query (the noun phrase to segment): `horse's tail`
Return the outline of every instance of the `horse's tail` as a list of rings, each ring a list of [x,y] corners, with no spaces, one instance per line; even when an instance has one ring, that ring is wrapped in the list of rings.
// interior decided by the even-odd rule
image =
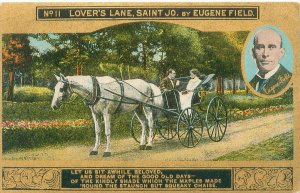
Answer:
[[[152,104],[159,107],[163,107],[164,106],[163,95],[162,97],[161,90],[157,86],[151,83],[149,83],[150,87],[151,87],[153,99],[152,100]],[[159,110],[154,108],[153,111],[154,109],[154,114],[156,115],[161,111]]]

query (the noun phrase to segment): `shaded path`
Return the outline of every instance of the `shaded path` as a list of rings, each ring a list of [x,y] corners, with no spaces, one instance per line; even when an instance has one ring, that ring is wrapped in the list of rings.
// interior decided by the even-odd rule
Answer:
[[[92,146],[84,145],[77,145],[39,148],[31,150],[26,150],[18,152],[11,151],[7,153],[3,154],[3,159],[49,160],[99,160],[103,159],[118,160],[132,160],[136,159],[153,160],[211,160],[218,157],[233,151],[246,148],[250,145],[255,144],[273,137],[282,133],[287,132],[293,128],[293,112],[289,111],[252,119],[237,121],[229,124],[225,136],[221,142],[214,142],[210,140],[205,129],[204,132],[204,136],[199,144],[194,148],[187,148],[182,146],[176,136],[173,140],[166,140],[159,137],[155,137],[153,150],[147,151],[140,151],[137,143],[132,139],[112,140],[112,156],[108,158],[103,158],[102,155],[104,148],[103,143],[99,149],[99,155],[95,156],[89,156],[89,152]]]

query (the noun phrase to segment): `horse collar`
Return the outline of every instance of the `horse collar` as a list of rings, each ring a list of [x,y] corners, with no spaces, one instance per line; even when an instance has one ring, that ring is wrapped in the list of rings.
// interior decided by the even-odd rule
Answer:
[[[123,83],[124,85],[123,81],[118,81],[120,80],[115,79],[117,83],[118,83],[120,87],[121,97],[118,105],[114,112],[114,114],[118,113],[119,112],[121,107],[121,103],[123,102],[124,94],[124,87]]]
[[[93,87],[92,94],[92,99],[89,101],[84,102],[88,105],[94,105],[99,101],[101,97],[101,93],[100,86],[96,77],[95,76],[91,76],[92,80]]]

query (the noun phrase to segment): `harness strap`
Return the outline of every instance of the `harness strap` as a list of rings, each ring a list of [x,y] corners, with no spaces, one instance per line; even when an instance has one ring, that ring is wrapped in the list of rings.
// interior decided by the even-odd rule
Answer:
[[[92,94],[92,98],[91,101],[86,101],[86,104],[89,105],[94,105],[99,101],[101,97],[101,93],[100,86],[96,77],[95,76],[91,76],[92,80],[93,88]]]
[[[119,101],[119,103],[116,109],[113,114],[118,113],[116,112],[120,111],[120,108],[123,101],[124,95],[124,82],[122,81],[118,81],[116,78],[116,82],[119,84],[121,93],[120,96],[121,94],[120,98],[121,97]]]

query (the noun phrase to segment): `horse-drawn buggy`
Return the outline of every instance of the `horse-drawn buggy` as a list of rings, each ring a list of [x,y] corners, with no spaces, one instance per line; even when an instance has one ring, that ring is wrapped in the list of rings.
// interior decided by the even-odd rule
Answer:
[[[59,81],[56,85],[51,107],[56,109],[74,93],[81,97],[90,109],[92,114],[95,130],[95,144],[89,155],[97,155],[100,144],[100,134],[99,115],[103,116],[105,126],[106,144],[103,156],[106,157],[111,155],[110,146],[111,127],[110,120],[112,115],[123,112],[134,112],[131,121],[130,130],[133,138],[140,143],[140,149],[151,149],[156,130],[162,138],[169,140],[177,136],[182,145],[189,147],[195,147],[200,141],[203,135],[203,130],[206,126],[209,138],[214,141],[220,141],[224,137],[227,126],[227,110],[223,100],[218,96],[213,96],[210,100],[206,109],[202,104],[204,99],[202,88],[211,80],[214,75],[208,75],[196,88],[193,92],[191,101],[185,101],[181,100],[178,91],[172,91],[175,99],[175,106],[170,107],[166,93],[162,92],[157,86],[140,79],[135,79],[120,81],[108,76],[101,77],[87,76],[65,76],[61,74],[55,78]],[[189,102],[188,108],[183,108],[182,102]]]
[[[203,136],[203,131],[205,127],[209,138],[213,141],[217,142],[222,140],[225,134],[227,126],[227,109],[221,97],[217,96],[214,96],[210,99],[206,97],[207,93],[207,86],[215,74],[211,74],[206,76],[204,81],[201,82],[192,93],[192,97],[190,103],[187,108],[181,108],[181,104],[187,101],[180,101],[181,98],[178,90],[174,90],[168,91],[169,95],[162,93],[164,100],[164,108],[159,108],[161,113],[154,117],[154,133],[153,138],[158,133],[163,139],[170,140],[177,136],[181,144],[186,147],[195,147],[200,141]],[[142,127],[137,115],[134,112],[130,124],[130,133],[134,140],[139,143],[140,141]],[[203,105],[204,100],[210,100],[206,109]],[[177,78],[185,83],[188,79],[187,77]],[[175,105],[169,105],[171,99]],[[146,137],[150,131],[146,128]]]

